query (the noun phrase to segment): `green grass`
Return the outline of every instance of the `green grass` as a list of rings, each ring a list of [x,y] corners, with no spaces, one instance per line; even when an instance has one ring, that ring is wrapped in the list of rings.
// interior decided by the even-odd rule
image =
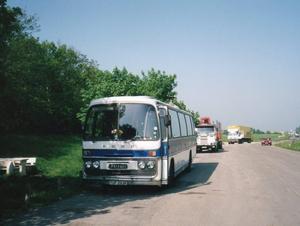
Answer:
[[[280,134],[275,133],[271,133],[269,134],[253,134],[252,139],[253,137],[253,141],[259,141],[263,138],[270,138],[273,140],[271,141],[276,141],[285,140],[289,138],[287,136],[283,136]]]
[[[21,135],[8,135],[0,137],[1,148],[0,157],[37,157],[37,161],[36,166],[38,175],[21,177],[17,176],[9,177],[4,176],[0,177],[0,198],[1,202],[0,211],[0,215],[8,215],[22,209],[34,206],[40,206],[65,197],[68,197],[81,191],[80,171],[82,166],[81,151],[81,138],[77,136],[43,136]],[[26,194],[30,199],[25,201]]]
[[[81,139],[76,136],[35,136],[13,135],[6,136],[2,136],[0,139],[1,147],[1,157],[37,157],[37,167],[40,172],[45,176],[52,177],[78,177],[81,166]]]
[[[276,145],[276,146],[287,149],[296,151],[300,151],[300,142],[299,140],[295,141],[289,140],[291,141],[287,141],[281,142],[277,144]]]

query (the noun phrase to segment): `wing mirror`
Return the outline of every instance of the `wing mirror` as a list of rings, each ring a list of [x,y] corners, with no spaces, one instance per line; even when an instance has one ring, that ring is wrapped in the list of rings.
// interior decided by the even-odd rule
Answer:
[[[166,128],[167,127],[171,125],[171,119],[170,115],[165,115],[164,118]]]

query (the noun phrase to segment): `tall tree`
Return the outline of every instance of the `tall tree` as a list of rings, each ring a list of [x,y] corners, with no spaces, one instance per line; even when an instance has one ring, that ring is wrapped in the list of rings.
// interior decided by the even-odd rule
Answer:
[[[115,67],[112,72],[100,70],[96,67],[89,71],[90,73],[85,76],[86,81],[85,85],[81,90],[81,96],[83,103],[79,113],[77,115],[80,120],[83,121],[89,104],[92,99],[114,96],[135,96],[140,94],[138,88],[141,82],[139,77],[130,73],[124,68],[121,70]]]
[[[164,72],[158,71],[154,71],[156,70],[152,69],[146,73],[142,72],[142,80],[138,89],[140,94],[154,97],[160,100],[165,102],[169,102],[175,99],[176,97],[176,93],[174,89],[175,89],[177,85],[176,80],[176,75],[168,75]]]
[[[76,114],[79,110],[82,104],[80,93],[81,87],[84,82],[82,75],[90,62],[82,55],[64,45],[59,45],[49,42],[40,43],[37,39],[31,37],[15,39],[11,44],[10,50],[7,56],[7,66],[6,71],[8,75],[6,90],[6,108],[5,110],[7,119],[5,123],[10,129],[17,128],[25,130],[33,130],[43,131],[62,132],[78,127],[79,123],[76,119]]]
[[[9,75],[8,71],[9,63],[8,56],[10,52],[12,43],[16,39],[21,37],[25,37],[34,29],[35,23],[34,17],[27,17],[23,11],[18,7],[10,7],[6,5],[6,0],[0,0],[0,63],[0,101],[1,105],[0,110],[0,119],[1,117],[0,126],[0,132],[5,131],[4,127],[8,127],[7,117],[13,118],[8,114],[11,112],[7,111],[8,104],[12,105],[15,104],[9,101],[11,93],[8,87],[9,79]]]

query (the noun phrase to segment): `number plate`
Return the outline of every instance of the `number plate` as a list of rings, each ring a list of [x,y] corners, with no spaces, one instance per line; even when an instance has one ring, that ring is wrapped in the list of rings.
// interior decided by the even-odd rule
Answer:
[[[128,182],[126,181],[109,181],[108,184],[111,185],[128,185]]]
[[[108,168],[111,169],[117,169],[115,170],[122,169],[127,169],[128,167],[128,165],[126,164],[115,163],[113,164],[109,164]]]

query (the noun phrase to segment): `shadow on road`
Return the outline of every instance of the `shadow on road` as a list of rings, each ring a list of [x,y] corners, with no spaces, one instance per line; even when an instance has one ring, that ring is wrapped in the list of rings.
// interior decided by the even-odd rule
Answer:
[[[211,153],[215,153],[216,154],[221,153],[228,152],[228,150],[225,150],[224,148],[217,151],[218,152],[210,150],[204,151],[200,151],[196,153],[198,154],[202,154]]]
[[[30,211],[30,212],[20,217],[3,222],[6,225],[41,225],[64,224],[70,223],[73,220],[89,217],[93,215],[109,214],[111,212],[111,208],[129,202],[140,200],[144,200],[182,192],[195,188],[211,184],[209,179],[218,166],[218,162],[214,162],[210,163],[194,163],[191,171],[182,173],[175,181],[171,187],[162,187],[162,188],[147,186],[110,187],[109,189],[103,190],[100,189],[94,192],[88,191],[83,192],[81,195],[55,203],[47,207]]]

